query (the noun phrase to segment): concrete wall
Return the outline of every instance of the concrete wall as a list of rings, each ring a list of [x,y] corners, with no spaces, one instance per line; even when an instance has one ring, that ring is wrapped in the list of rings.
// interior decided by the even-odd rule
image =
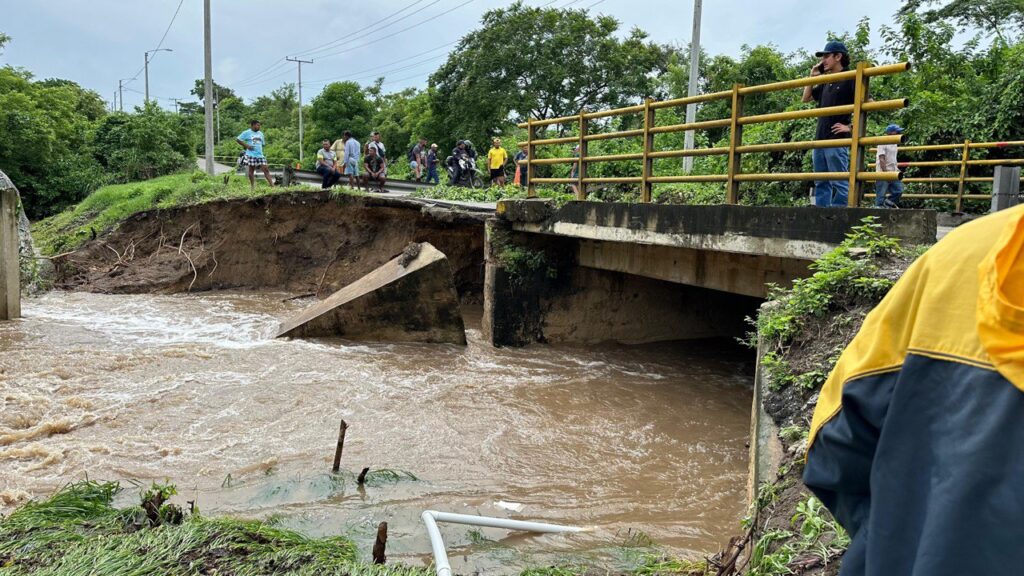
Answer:
[[[592,251],[581,247],[585,240],[515,232],[506,221],[490,220],[487,227],[485,287],[484,334],[495,346],[517,346],[537,342],[563,342],[582,343],[615,342],[627,344],[740,335],[746,330],[745,317],[755,312],[760,299],[607,269],[598,269],[581,263],[580,254]],[[510,248],[528,256],[525,260],[544,263],[535,269],[510,270],[509,259],[501,254]]]

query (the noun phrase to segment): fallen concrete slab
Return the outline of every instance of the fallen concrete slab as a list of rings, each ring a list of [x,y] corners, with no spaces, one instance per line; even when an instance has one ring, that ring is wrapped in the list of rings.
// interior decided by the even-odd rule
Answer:
[[[332,336],[361,341],[416,342],[466,344],[465,330],[451,268],[446,256],[432,245],[426,242],[410,245],[397,257],[291,318],[281,323],[276,337],[321,337]]]

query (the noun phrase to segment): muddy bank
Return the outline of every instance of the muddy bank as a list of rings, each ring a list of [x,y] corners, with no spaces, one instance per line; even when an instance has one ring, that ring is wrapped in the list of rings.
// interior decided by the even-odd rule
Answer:
[[[56,259],[55,286],[60,289],[110,293],[168,293],[243,288],[327,295],[357,279],[399,254],[411,242],[429,242],[447,255],[454,272],[457,289],[464,300],[479,301],[483,283],[483,215],[431,207],[409,200],[317,192],[274,195],[253,199],[229,200],[167,210],[152,210],[132,215],[106,236],[93,239],[74,252]]]

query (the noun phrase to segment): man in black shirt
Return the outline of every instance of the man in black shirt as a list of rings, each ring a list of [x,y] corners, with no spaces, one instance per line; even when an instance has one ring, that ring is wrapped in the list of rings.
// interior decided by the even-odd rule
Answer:
[[[851,79],[837,82],[804,87],[802,102],[816,101],[818,108],[847,105],[854,103],[855,81]],[[814,54],[822,60],[810,70],[810,76],[843,72],[848,68],[850,61],[847,49],[843,43],[838,41],[828,41],[823,50]],[[849,172],[849,147],[844,147],[812,149],[813,168],[815,172]],[[828,181],[815,181],[815,205],[821,207],[846,207],[848,199],[848,179]],[[850,114],[819,117],[815,139],[822,140],[850,138],[852,119]]]

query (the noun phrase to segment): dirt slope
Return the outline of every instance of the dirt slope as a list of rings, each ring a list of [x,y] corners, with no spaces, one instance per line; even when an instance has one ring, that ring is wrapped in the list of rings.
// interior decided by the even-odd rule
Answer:
[[[126,220],[112,233],[91,241],[73,253],[56,259],[56,288],[115,293],[181,292],[220,289],[271,289],[324,296],[357,279],[397,255],[410,242],[428,241],[448,256],[461,297],[477,300],[483,285],[483,215],[433,208],[408,200],[348,195],[335,197],[320,192],[276,195],[257,199],[214,202],[177,209],[139,213]]]

